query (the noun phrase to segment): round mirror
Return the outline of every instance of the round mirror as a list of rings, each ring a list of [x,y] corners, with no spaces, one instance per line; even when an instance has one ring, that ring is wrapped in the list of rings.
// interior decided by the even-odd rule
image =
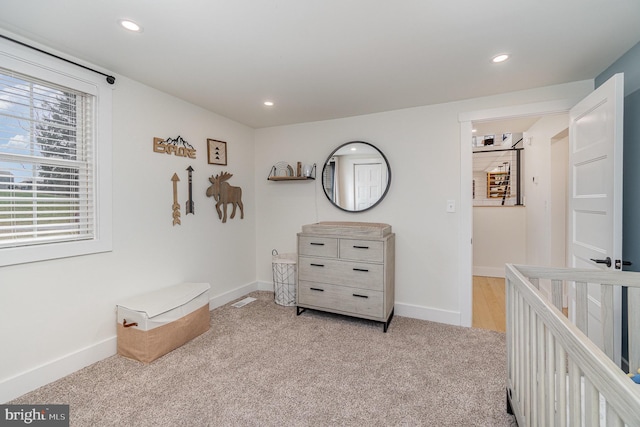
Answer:
[[[359,212],[367,210],[378,204],[385,196],[389,188],[391,180],[391,170],[388,162],[383,153],[370,143],[359,141],[344,143],[330,154],[324,165],[322,175],[322,183],[326,196],[335,206],[345,211],[354,212]]]

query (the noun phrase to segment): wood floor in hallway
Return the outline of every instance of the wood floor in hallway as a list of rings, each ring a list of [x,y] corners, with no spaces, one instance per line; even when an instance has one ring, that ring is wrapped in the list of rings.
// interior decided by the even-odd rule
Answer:
[[[504,278],[500,278],[479,276],[473,276],[473,310],[472,327],[486,329],[502,332],[506,331],[505,292],[505,282]]]

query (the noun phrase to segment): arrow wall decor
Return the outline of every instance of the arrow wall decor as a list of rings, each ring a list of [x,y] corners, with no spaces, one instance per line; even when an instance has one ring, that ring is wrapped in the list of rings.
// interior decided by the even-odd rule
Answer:
[[[178,173],[174,173],[171,179],[173,183],[173,203],[172,207],[173,211],[173,225],[175,226],[176,224],[181,225],[180,216],[180,206],[178,202],[177,189],[177,184],[180,180],[177,174]]]
[[[188,172],[188,199],[186,203],[186,214],[190,214],[188,213],[194,214],[194,203],[192,199],[192,172],[195,170],[190,166],[186,169]]]

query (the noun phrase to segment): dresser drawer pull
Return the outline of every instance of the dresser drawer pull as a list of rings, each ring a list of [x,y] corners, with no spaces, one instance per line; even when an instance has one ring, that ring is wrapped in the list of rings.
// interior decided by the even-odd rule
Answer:
[[[354,268],[353,267],[353,271],[368,272],[370,271],[368,269]]]
[[[365,299],[369,297],[365,295],[356,294],[353,294],[354,297],[365,298]]]
[[[326,245],[324,243],[310,242],[310,245],[322,246]]]
[[[369,247],[367,246],[360,246],[354,245],[353,248],[360,249],[369,249]]]
[[[310,290],[315,291],[324,292],[324,289],[311,287]]]
[[[311,266],[320,267],[325,267],[323,266],[325,265],[321,264],[310,263]]]

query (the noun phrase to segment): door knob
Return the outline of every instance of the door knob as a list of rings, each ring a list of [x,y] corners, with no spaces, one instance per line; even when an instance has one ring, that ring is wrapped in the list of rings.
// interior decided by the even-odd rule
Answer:
[[[606,267],[611,267],[612,263],[612,261],[610,257],[605,258],[607,259],[590,259],[596,263],[601,264],[605,264],[608,266]]]

